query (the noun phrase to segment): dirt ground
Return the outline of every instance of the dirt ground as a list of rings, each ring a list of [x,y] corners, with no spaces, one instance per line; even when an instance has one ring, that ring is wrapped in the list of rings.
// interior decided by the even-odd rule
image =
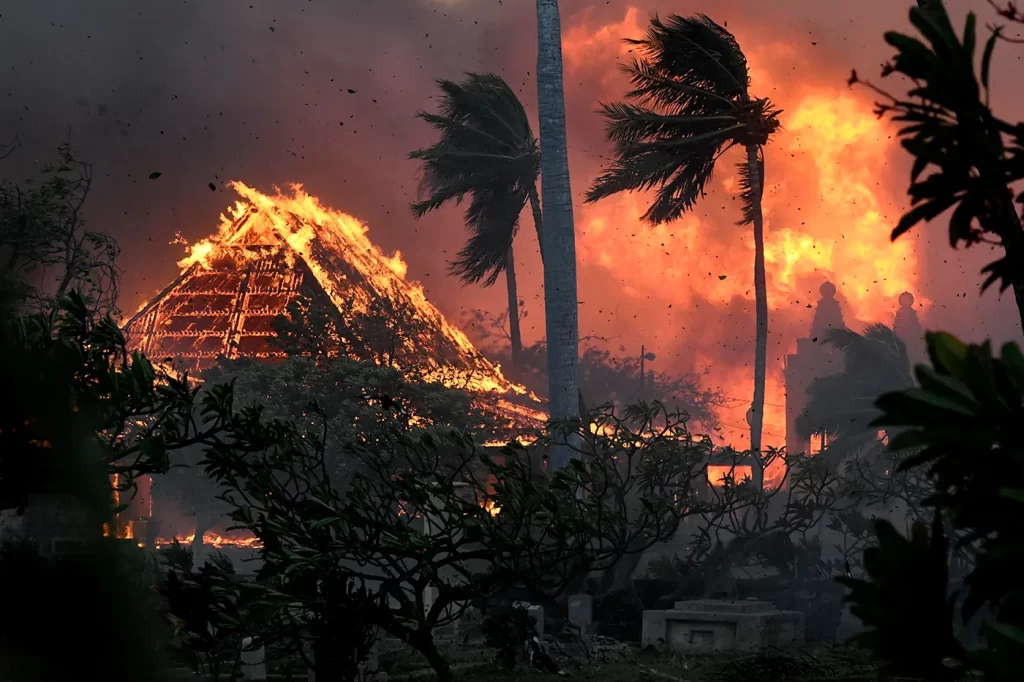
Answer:
[[[494,662],[494,653],[484,648],[462,648],[448,652],[455,678],[461,682],[552,682],[569,679],[614,682],[814,682],[822,681],[871,682],[878,676],[865,653],[850,648],[808,645],[800,648],[767,651],[758,654],[724,653],[685,656],[653,651],[643,651],[638,646],[598,644],[590,656],[566,657],[553,652],[567,676],[536,672],[523,664],[513,671],[502,671]],[[432,679],[432,675],[414,660],[405,660],[391,669],[391,679]]]

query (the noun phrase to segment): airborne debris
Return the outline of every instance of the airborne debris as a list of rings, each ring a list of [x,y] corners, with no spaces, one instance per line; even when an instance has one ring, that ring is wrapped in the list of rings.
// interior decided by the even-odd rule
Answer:
[[[148,177],[148,178],[152,180],[157,179],[163,174],[160,172],[151,172]]]

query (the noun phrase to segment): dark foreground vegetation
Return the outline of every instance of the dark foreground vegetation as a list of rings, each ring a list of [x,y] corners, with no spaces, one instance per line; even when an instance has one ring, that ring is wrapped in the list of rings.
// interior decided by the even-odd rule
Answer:
[[[813,457],[755,446],[747,453],[715,448],[691,429],[692,420],[713,420],[713,398],[690,386],[687,409],[623,400],[549,423],[528,446],[514,440],[498,450],[483,445],[502,429],[462,391],[427,382],[406,359],[396,371],[393,341],[404,323],[398,310],[384,316],[385,346],[370,333],[381,320],[358,323],[297,307],[277,321],[278,343],[292,355],[276,367],[243,360],[221,362],[201,383],[130,350],[116,321],[117,245],[81,220],[93,171],[62,147],[57,163],[32,185],[0,187],[0,256],[3,260],[0,385],[8,399],[0,415],[0,511],[16,525],[0,552],[0,680],[171,680],[182,666],[212,680],[234,678],[244,654],[263,649],[274,673],[299,678],[310,668],[321,681],[363,679],[371,655],[396,679],[422,665],[439,679],[519,679],[533,623],[512,602],[544,604],[552,638],[532,662],[537,678],[563,673],[594,680],[1024,680],[1024,529],[1024,356],[1019,345],[968,344],[942,332],[927,334],[928,363],[911,371],[906,349],[893,336],[883,361],[878,345],[886,330],[830,338],[848,354],[848,368],[868,357],[903,371],[839,376],[810,389],[816,420],[847,420],[844,450]],[[989,64],[1002,35],[996,29],[979,49],[974,16],[957,32],[939,2],[922,2],[910,15],[921,38],[886,34],[898,55],[883,73],[911,79],[910,94],[884,97],[878,112],[900,121],[903,145],[915,159],[910,195],[914,206],[893,231],[893,237],[952,208],[950,242],[997,242],[1006,255],[986,268],[986,283],[1012,290],[1024,311],[1024,233],[1013,188],[1024,176],[1024,125],[1004,122],[988,106]],[[669,220],[693,205],[720,149],[739,144],[747,150],[744,222],[759,230],[764,147],[776,124],[771,104],[747,94],[743,56],[730,33],[705,17],[654,20],[644,56],[632,66],[645,107],[608,107],[618,159],[590,197],[669,181],[655,173],[630,183],[672,144],[686,161],[671,166],[681,190],[659,192],[649,217]],[[759,598],[806,613],[808,638],[835,641],[846,602],[859,625],[850,644],[727,656],[679,656],[635,646],[641,611],[693,597]],[[111,532],[143,475],[174,482],[176,493],[259,540],[257,568],[180,545],[153,551]],[[481,270],[469,263],[477,249],[471,240],[459,271],[473,281],[492,281],[513,262],[505,245],[525,204],[535,202],[536,146],[528,127],[497,143],[524,162],[489,180],[517,188],[501,218],[498,242]],[[567,594],[593,593],[601,637],[580,636],[565,625]],[[484,617],[468,661],[469,636],[453,643],[452,626],[474,610]],[[475,174],[438,163],[436,190]],[[634,578],[638,558],[652,547],[662,553],[646,580]],[[522,114],[495,79],[470,79],[471,88],[497,87],[506,113]],[[468,124],[451,111],[430,121],[443,132]],[[512,334],[511,354],[525,373],[530,353]],[[784,472],[774,489],[759,484],[769,468]],[[466,221],[486,238],[490,213]],[[682,73],[667,56],[675,50],[692,58]],[[547,377],[553,393],[577,365]],[[550,465],[549,453],[573,453],[562,468]],[[470,134],[423,156],[474,142]],[[725,467],[725,478],[708,481],[708,465]],[[750,466],[751,478],[727,475]],[[521,315],[513,295],[509,320]]]

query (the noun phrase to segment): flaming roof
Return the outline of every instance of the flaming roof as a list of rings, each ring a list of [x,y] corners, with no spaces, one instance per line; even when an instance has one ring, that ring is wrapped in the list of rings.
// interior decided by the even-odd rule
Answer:
[[[192,245],[191,254],[180,262],[181,275],[151,301],[145,303],[125,326],[131,348],[142,351],[155,360],[173,359],[179,366],[195,371],[212,366],[218,358],[243,356],[271,359],[285,355],[271,343],[273,319],[285,311],[289,303],[299,297],[331,303],[340,312],[346,299],[352,298],[357,308],[364,311],[374,298],[389,296],[416,311],[427,331],[414,342],[416,354],[436,370],[438,381],[476,391],[494,391],[539,402],[522,387],[506,379],[499,368],[481,355],[461,330],[452,325],[427,299],[420,285],[405,280],[406,267],[399,254],[389,258],[368,239],[366,226],[353,217],[324,207],[295,184],[290,194],[265,195],[239,182],[229,184],[243,198],[221,217],[219,235]],[[544,416],[534,409],[527,409],[537,419]]]

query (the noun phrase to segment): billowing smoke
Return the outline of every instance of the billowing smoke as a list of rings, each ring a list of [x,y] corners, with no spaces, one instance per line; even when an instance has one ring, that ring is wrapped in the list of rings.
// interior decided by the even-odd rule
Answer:
[[[25,146],[0,169],[7,178],[32,174],[68,136],[84,156],[96,163],[96,180],[88,218],[120,238],[124,253],[124,309],[130,311],[175,276],[182,247],[167,244],[178,231],[191,242],[214,231],[217,215],[236,199],[222,185],[235,178],[262,189],[298,181],[325,203],[367,221],[372,239],[388,251],[400,250],[432,299],[455,320],[466,308],[502,308],[503,290],[464,289],[446,274],[446,258],[458,249],[463,235],[458,208],[413,222],[406,207],[416,194],[416,167],[405,155],[431,142],[431,131],[412,115],[433,105],[434,80],[472,71],[496,71],[508,80],[535,113],[534,4],[528,0],[252,0],[213,4],[202,0],[127,5],[113,0],[49,0],[6,9],[0,17],[0,62],[5,70],[0,130],[19,135]],[[562,0],[571,170],[574,192],[580,197],[604,161],[603,122],[594,114],[598,101],[621,98],[626,82],[615,66],[630,55],[620,38],[640,35],[649,12],[710,12],[736,33],[750,60],[753,94],[772,97],[783,110],[784,131],[767,151],[767,218],[771,328],[767,440],[781,442],[782,358],[809,326],[820,283],[828,278],[838,285],[848,323],[890,322],[899,293],[909,288],[919,299],[925,324],[949,328],[971,338],[1020,336],[1012,303],[993,294],[977,299],[978,271],[989,254],[953,254],[940,224],[890,246],[887,233],[904,206],[907,165],[886,124],[873,118],[870,93],[845,87],[851,67],[868,76],[890,55],[880,36],[885,29],[907,27],[905,5],[879,0],[846,6],[802,0],[784,3],[730,0],[713,4],[674,0]],[[580,271],[581,334],[602,336],[613,350],[638,354],[641,343],[656,352],[658,370],[702,371],[736,406],[723,416],[727,436],[739,442],[749,396],[753,338],[752,246],[746,228],[737,227],[734,159],[726,158],[707,197],[690,217],[655,230],[639,223],[645,197],[627,196],[576,209]],[[544,333],[540,266],[532,225],[526,216],[517,249],[528,342]],[[1008,77],[1022,56],[1019,48],[1003,45],[997,55],[995,105],[1009,116],[1024,103]]]

